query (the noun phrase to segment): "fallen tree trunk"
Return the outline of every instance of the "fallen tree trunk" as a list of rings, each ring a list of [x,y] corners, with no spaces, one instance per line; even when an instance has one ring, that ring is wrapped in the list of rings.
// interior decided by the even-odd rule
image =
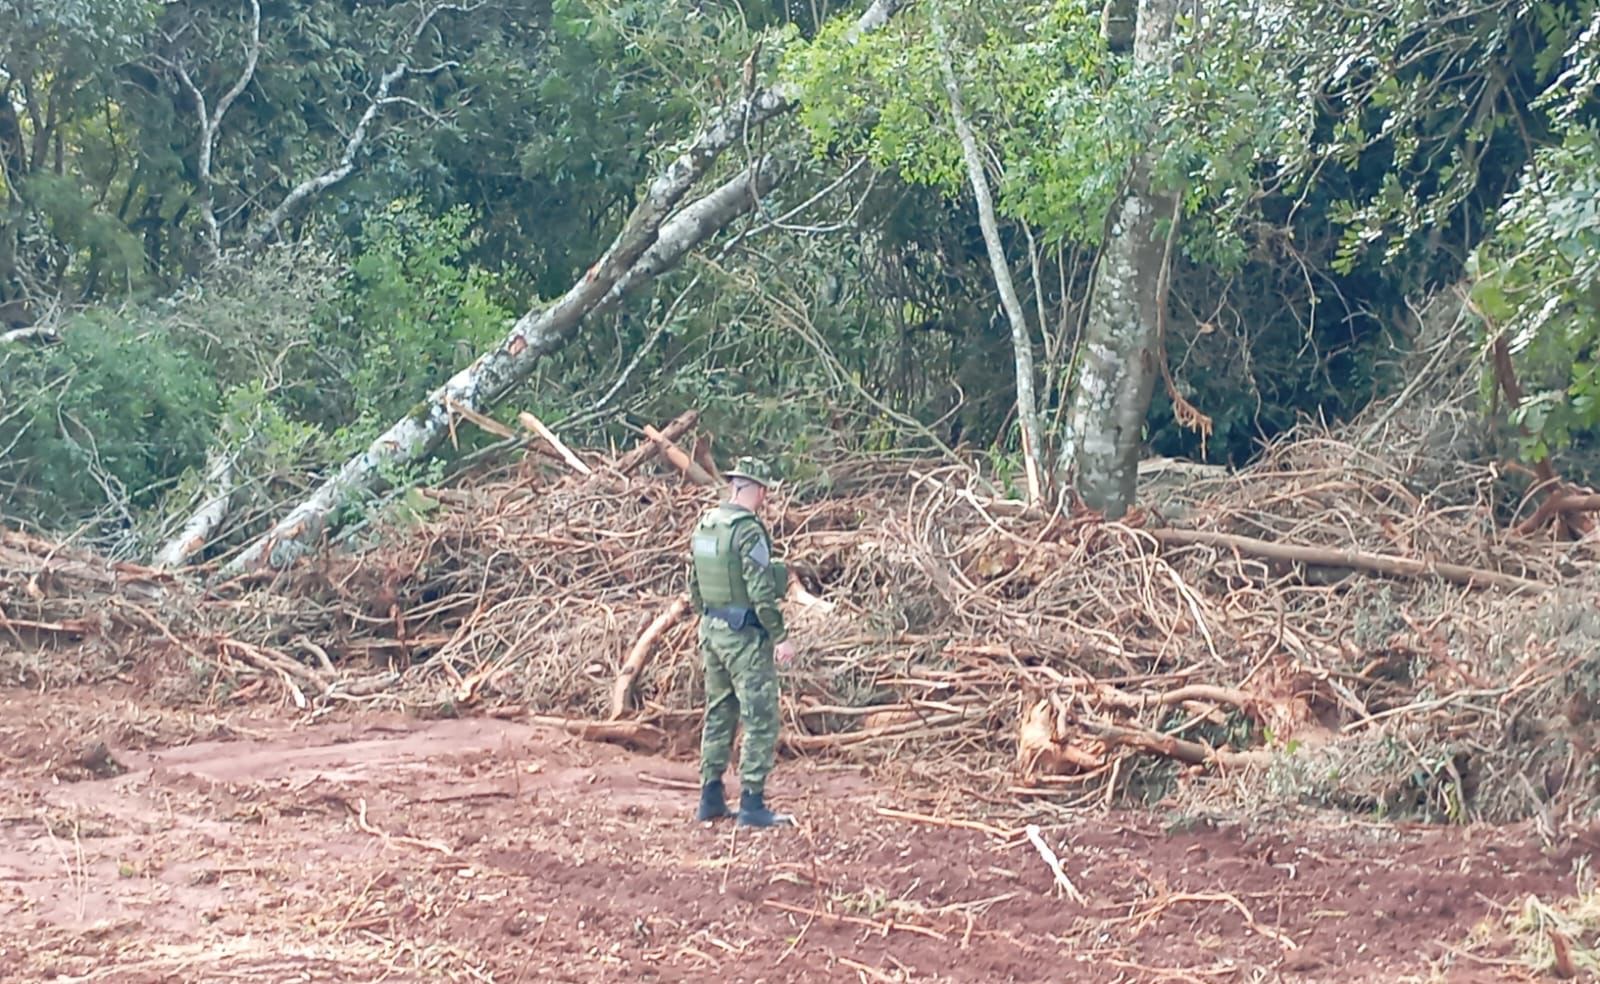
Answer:
[[[1343,567],[1396,576],[1419,577],[1433,576],[1468,587],[1498,587],[1510,590],[1542,593],[1551,590],[1551,585],[1514,575],[1443,562],[1314,546],[1272,542],[1239,535],[1202,531],[1170,529],[1147,530],[1162,545],[1208,545],[1228,548],[1272,560],[1316,566]]]
[[[711,193],[674,214],[674,210],[725,150],[746,140],[751,128],[794,109],[797,90],[784,86],[755,89],[694,137],[685,149],[657,176],[601,258],[558,301],[523,315],[500,345],[457,374],[376,439],[221,570],[220,576],[230,577],[263,566],[282,568],[309,550],[347,501],[375,490],[385,472],[428,456],[447,434],[452,416],[445,405],[449,399],[471,410],[485,411],[530,375],[540,359],[566,345],[586,317],[603,312],[629,292],[649,282],[735,218],[751,208],[781,180],[782,169],[768,157],[758,160]],[[846,35],[847,42],[860,33],[883,27],[905,0],[875,0]]]
[[[375,490],[385,472],[424,458],[448,437],[456,412],[451,406],[480,412],[489,408],[530,375],[538,360],[565,345],[585,317],[600,311],[653,276],[633,270],[612,271],[604,258],[557,303],[521,318],[499,346],[459,372],[318,487],[313,493],[221,570],[222,576],[231,576],[264,566],[283,568],[311,548],[338,509],[355,496]],[[776,170],[768,165],[745,171],[686,208],[658,229],[658,237],[640,266],[656,272],[671,266],[718,229],[753,206],[757,196],[772,186]],[[620,235],[607,256],[628,251]]]
[[[201,491],[208,493],[200,506],[188,519],[177,534],[167,541],[154,558],[154,566],[163,570],[183,566],[210,541],[230,512],[237,489],[233,468],[233,456],[226,451],[213,450]]]

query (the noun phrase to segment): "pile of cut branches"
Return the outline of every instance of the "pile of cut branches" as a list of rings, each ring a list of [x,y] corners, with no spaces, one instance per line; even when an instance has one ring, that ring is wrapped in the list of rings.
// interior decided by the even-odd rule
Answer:
[[[984,495],[973,475],[958,466],[850,461],[851,491],[809,501],[779,495],[770,522],[797,578],[788,610],[804,659],[785,681],[787,751],[902,760],[956,777],[992,801],[1070,804],[1123,795],[1276,804],[1299,802],[1445,818],[1541,816],[1550,821],[1593,800],[1594,693],[1600,692],[1600,617],[1593,600],[1595,562],[1588,545],[1521,538],[1496,527],[1492,472],[1462,465],[1445,488],[1320,432],[1283,440],[1250,469],[1146,490],[1150,509],[1117,524],[1083,512],[1045,515]],[[358,553],[324,552],[266,584],[248,579],[159,608],[164,619],[139,621],[141,644],[284,685],[297,702],[386,702],[434,712],[528,713],[587,735],[652,747],[693,748],[701,698],[694,621],[684,599],[687,531],[718,493],[704,484],[714,464],[677,449],[683,421],[627,455],[530,456],[513,468],[408,497],[408,522],[390,522]],[[85,617],[16,603],[26,586],[0,584],[7,625]],[[118,612],[101,587],[85,582],[83,611]]]

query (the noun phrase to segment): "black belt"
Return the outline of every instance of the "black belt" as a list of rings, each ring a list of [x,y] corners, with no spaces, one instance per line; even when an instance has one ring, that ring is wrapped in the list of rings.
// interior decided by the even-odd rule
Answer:
[[[706,615],[716,618],[728,624],[730,628],[737,630],[742,629],[748,626],[761,627],[757,616],[754,610],[749,608],[723,607],[708,607],[705,611]]]

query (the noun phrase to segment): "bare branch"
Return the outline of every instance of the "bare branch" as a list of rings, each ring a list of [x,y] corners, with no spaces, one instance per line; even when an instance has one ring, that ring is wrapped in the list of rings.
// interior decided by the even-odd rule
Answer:
[[[195,100],[201,128],[197,165],[197,182],[199,186],[199,209],[207,234],[207,247],[211,260],[215,261],[221,254],[221,228],[216,216],[212,187],[212,160],[221,124],[228,111],[254,78],[262,48],[261,35],[261,10],[259,0],[249,0],[251,11],[251,37],[246,49],[246,63],[235,82],[218,100],[214,111],[208,110],[205,95],[183,65],[167,62],[190,95]]]
[[[430,67],[419,69],[411,69],[409,73],[417,76],[426,77],[438,74],[444,71],[461,67],[460,63],[454,60],[446,60]]]
[[[0,343],[53,343],[60,340],[59,333],[52,327],[44,325],[33,325],[0,333]]]
[[[399,96],[392,96],[385,99],[383,105],[396,105],[407,106],[413,109],[419,114],[438,124],[442,124],[447,120],[443,115],[423,105],[416,100],[409,97]]]
[[[283,224],[311,199],[349,178],[357,170],[357,159],[366,145],[368,129],[381,110],[393,100],[389,90],[408,73],[408,66],[403,62],[381,75],[377,93],[357,123],[347,142],[339,163],[333,168],[296,186],[256,229],[245,243],[245,251],[254,252],[270,244]]]
[[[252,81],[258,64],[262,48],[261,39],[261,12],[259,0],[250,0],[251,10],[251,39],[246,52],[246,65],[236,82],[218,101],[212,124],[213,131],[231,107]]]
[[[485,6],[484,2],[463,4],[449,3],[436,5],[427,10],[411,34],[411,45],[416,44],[436,16],[444,12],[450,12],[468,14],[475,12]]]

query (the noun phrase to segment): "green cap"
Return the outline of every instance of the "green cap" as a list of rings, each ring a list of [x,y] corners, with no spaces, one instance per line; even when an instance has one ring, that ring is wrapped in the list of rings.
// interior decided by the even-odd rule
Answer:
[[[765,462],[753,457],[746,456],[738,458],[733,467],[722,474],[729,479],[740,478],[753,481],[765,487],[769,487],[775,484],[775,480],[771,470]]]

